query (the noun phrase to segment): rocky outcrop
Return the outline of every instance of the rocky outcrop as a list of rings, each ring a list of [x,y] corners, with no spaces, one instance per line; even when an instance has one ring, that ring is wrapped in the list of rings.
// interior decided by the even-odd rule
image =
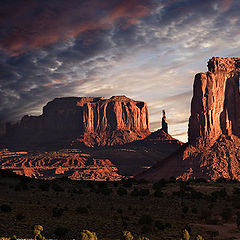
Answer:
[[[164,109],[162,112],[163,117],[162,118],[162,130],[166,133],[168,133],[168,125],[165,111]]]
[[[134,140],[141,139],[149,135],[148,110],[146,103],[130,99],[124,96],[114,96],[109,99],[88,97],[79,97],[56,98],[43,107],[43,114],[39,116],[24,116],[19,123],[7,127],[7,135],[8,143],[13,143],[17,145],[33,145],[37,146],[44,145],[48,146],[52,144],[63,145],[72,141],[75,144],[83,143],[88,146],[101,145],[108,145],[123,144]]]
[[[240,103],[240,87],[239,83],[240,79],[239,77],[240,67],[240,58],[217,58],[215,57],[209,60],[207,73],[200,73],[195,76],[193,91],[193,95],[191,107],[191,116],[189,122],[189,143],[193,145],[211,145],[222,134],[229,135],[233,134],[240,137],[240,110],[238,107]]]
[[[240,86],[239,81],[240,77],[240,58],[226,58],[214,57],[208,61],[208,72],[204,73],[200,73],[195,76],[193,91],[193,96],[191,106],[191,115],[189,121],[188,137],[189,141],[179,151],[168,158],[161,161],[144,173],[137,177],[152,180],[156,180],[162,178],[168,178],[172,176],[186,180],[189,178],[206,178],[212,180],[216,180],[221,177],[229,179],[235,179],[240,180],[240,156],[239,152],[240,146]]]

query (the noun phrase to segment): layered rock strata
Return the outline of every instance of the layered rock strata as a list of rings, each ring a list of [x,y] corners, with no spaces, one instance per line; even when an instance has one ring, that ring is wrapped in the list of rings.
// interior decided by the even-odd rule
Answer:
[[[240,58],[228,58],[214,57],[208,61],[208,72],[204,73],[198,73],[195,77],[193,91],[193,96],[191,106],[191,115],[189,120],[188,141],[180,150],[172,155],[168,158],[161,161],[147,171],[139,175],[138,178],[144,178],[150,180],[157,180],[161,178],[168,178],[172,176],[186,180],[190,178],[205,178],[211,180],[217,180],[218,178],[235,179],[240,180],[240,107]]]
[[[39,116],[24,116],[19,123],[7,126],[6,133],[8,144],[27,145],[37,145],[64,144],[70,141],[74,141],[74,144],[81,142],[88,146],[101,145],[108,145],[123,144],[134,140],[141,139],[149,135],[148,110],[146,103],[139,101],[135,101],[124,96],[114,96],[109,99],[88,97],[78,97],[56,98],[43,107],[43,114]]]

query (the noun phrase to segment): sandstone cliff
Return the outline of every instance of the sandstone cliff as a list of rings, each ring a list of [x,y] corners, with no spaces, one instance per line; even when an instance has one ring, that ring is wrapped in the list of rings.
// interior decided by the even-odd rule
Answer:
[[[204,73],[200,73],[195,76],[193,91],[193,96],[191,106],[191,115],[189,121],[188,137],[189,141],[177,152],[172,155],[168,158],[161,161],[147,171],[137,176],[139,178],[144,178],[150,180],[157,180],[161,178],[168,178],[172,176],[186,180],[189,178],[205,178],[215,180],[221,177],[228,179],[235,179],[240,180],[240,155],[239,151],[240,147],[240,92],[239,78],[240,74],[240,58],[226,58],[214,57],[208,61],[208,72]]]
[[[86,146],[102,145],[108,145],[123,144],[134,140],[141,139],[149,135],[148,110],[146,103],[130,99],[124,96],[114,96],[109,99],[88,97],[79,97],[56,98],[43,107],[43,114],[39,116],[24,116],[19,123],[11,125],[7,127],[7,139],[9,144],[30,146],[55,145],[64,145],[71,142],[75,145],[83,142]]]
[[[240,137],[240,111],[239,107],[240,101],[239,75],[240,69],[240,58],[213,58],[209,60],[207,73],[198,73],[195,77],[191,110],[191,116],[189,122],[189,143],[195,145],[201,144],[199,145],[213,144],[216,139],[222,134],[229,135],[233,134]]]

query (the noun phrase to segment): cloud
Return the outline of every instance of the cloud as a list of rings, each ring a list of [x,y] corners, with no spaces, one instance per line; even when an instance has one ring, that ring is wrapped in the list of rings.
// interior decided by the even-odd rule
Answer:
[[[147,15],[150,11],[149,7],[150,7],[148,0],[129,0],[131,1],[123,0],[119,1],[115,0],[111,1],[104,0],[100,1],[94,0],[85,0],[81,1],[73,0],[59,0],[45,1],[29,0],[25,2],[15,0],[10,2],[4,1],[1,13],[0,22],[4,25],[0,35],[0,47],[12,56],[16,56],[29,50],[47,46],[55,43],[61,41],[76,37],[81,34],[85,34],[90,31],[102,29],[109,29],[115,24],[119,24],[119,21],[124,21],[122,27],[126,28],[132,24],[136,24],[138,19]],[[84,44],[88,44],[87,40]]]
[[[240,2],[236,0],[229,1],[225,0],[158,0],[120,0],[96,0],[70,1],[56,0],[48,1],[28,0],[26,4],[18,0],[8,1],[1,1],[0,20],[1,31],[0,36],[0,78],[0,120],[16,120],[25,114],[40,114],[42,106],[55,97],[68,96],[100,96],[109,97],[113,95],[124,94],[137,100],[142,100],[147,102],[149,106],[151,129],[155,129],[160,123],[162,109],[166,109],[170,126],[169,129],[172,134],[179,134],[187,131],[187,120],[189,116],[194,74],[201,71],[206,71],[206,61],[214,55],[225,56],[240,55],[239,26],[240,21],[239,12]]]

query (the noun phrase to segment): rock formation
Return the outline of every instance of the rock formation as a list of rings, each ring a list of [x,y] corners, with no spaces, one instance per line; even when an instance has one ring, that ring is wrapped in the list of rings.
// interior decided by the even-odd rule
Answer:
[[[168,133],[168,123],[167,122],[165,110],[163,110],[162,113],[163,114],[162,121],[162,130],[166,133]]]
[[[229,135],[233,134],[240,137],[240,110],[238,107],[240,103],[240,87],[239,83],[240,79],[239,77],[240,67],[240,58],[213,58],[209,60],[208,67],[209,71],[206,73],[200,73],[195,76],[192,104],[191,107],[191,116],[189,122],[189,143],[194,145],[198,144],[202,145],[211,144],[222,134]]]
[[[189,120],[188,139],[188,143],[183,146],[179,151],[168,158],[160,162],[144,173],[137,177],[144,178],[151,180],[156,180],[160,178],[168,178],[172,176],[184,179],[200,177],[215,180],[221,177],[229,179],[235,179],[240,180],[240,155],[239,151],[240,147],[240,84],[240,58],[226,58],[214,57],[208,61],[208,72],[204,73],[198,73],[195,77],[193,91],[193,96],[191,106],[191,115]]]
[[[43,114],[39,116],[24,116],[19,123],[8,126],[6,130],[8,143],[17,145],[34,146],[40,146],[44,145],[48,146],[52,144],[61,145],[72,141],[74,145],[82,143],[88,146],[101,145],[108,145],[123,144],[134,140],[141,139],[149,135],[148,110],[146,103],[130,99],[124,96],[114,96],[109,99],[88,97],[77,97],[57,98],[43,106]]]

